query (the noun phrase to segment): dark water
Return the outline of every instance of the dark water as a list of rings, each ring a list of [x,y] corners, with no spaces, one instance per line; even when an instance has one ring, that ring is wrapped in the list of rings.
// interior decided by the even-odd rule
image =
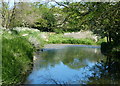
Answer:
[[[105,62],[106,57],[103,56],[100,51],[100,47],[93,46],[77,45],[70,45],[68,46],[59,46],[59,48],[56,48],[55,46],[52,48],[47,48],[43,49],[43,52],[37,53],[35,57],[34,63],[34,67],[32,72],[28,77],[26,83],[29,84],[86,84],[90,83],[95,84],[97,83],[98,84],[100,83],[105,84],[106,81],[105,81],[107,78],[107,83],[115,83],[113,82],[117,79],[113,80],[107,76],[110,76],[108,75],[106,76],[103,74],[108,73],[108,72],[109,71],[104,69],[108,67],[103,65],[105,65],[104,60]],[[119,79],[118,79],[116,83],[120,82],[119,81]]]

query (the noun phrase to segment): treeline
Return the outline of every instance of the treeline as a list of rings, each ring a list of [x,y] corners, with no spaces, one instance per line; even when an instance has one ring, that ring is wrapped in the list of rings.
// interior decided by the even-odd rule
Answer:
[[[48,5],[48,3],[42,4],[40,2],[28,3],[23,2],[15,3],[15,1],[13,7],[9,8],[9,3],[2,2],[2,26],[7,28],[20,27],[31,27],[39,29],[40,31],[55,32],[59,33],[61,32],[72,31],[89,30],[90,30],[99,35],[102,37],[107,37],[107,39],[110,43],[112,40],[114,41],[118,43],[119,43],[120,39],[120,2],[71,2],[56,2],[55,1],[56,5]]]
[[[41,4],[40,2],[32,3],[27,3],[23,2],[15,3],[14,4],[12,8],[9,8],[9,3],[7,3],[3,2],[2,5],[2,26],[7,28],[20,27],[33,27],[39,29],[41,31],[54,31],[59,28],[60,28],[60,24],[62,23],[65,18],[64,13],[61,8],[53,6],[49,6],[46,4]]]

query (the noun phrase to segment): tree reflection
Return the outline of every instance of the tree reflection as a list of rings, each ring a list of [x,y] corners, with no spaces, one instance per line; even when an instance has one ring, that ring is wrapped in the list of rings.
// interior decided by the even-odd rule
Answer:
[[[66,65],[71,68],[74,69],[78,69],[84,67],[88,65],[88,63],[92,62],[96,62],[102,58],[104,56],[102,56],[99,48],[93,48],[77,47],[66,47],[63,49],[54,49],[45,51],[41,53],[42,60],[46,60],[43,62],[40,61],[40,65],[44,65],[44,67],[47,66],[45,67],[52,65],[50,66],[55,66],[55,65],[60,63],[61,62],[65,65]]]
[[[90,82],[87,83],[90,84],[120,84],[120,59],[115,59],[119,57],[114,57],[117,55],[112,55],[112,57],[108,56],[107,55],[106,61],[102,61],[95,65],[91,70],[95,71],[94,72],[92,77],[89,77]]]
[[[90,68],[94,66],[97,62],[105,58],[104,57],[101,53],[100,50],[100,48],[96,48],[80,47],[69,47],[71,46],[60,49],[50,49],[46,50],[41,53],[40,54],[40,58],[37,58],[36,62],[34,64],[34,69],[31,75],[30,74],[30,79],[35,81],[37,80],[45,82],[49,82],[48,79],[53,80],[62,83],[62,81],[72,84],[82,84],[87,82],[88,80],[88,78],[92,81],[92,77],[90,78],[89,77],[92,76],[92,72],[95,77],[95,72],[97,75],[97,73],[92,70],[89,71]],[[104,66],[100,66],[102,69],[103,67]],[[54,82],[52,81],[49,83]],[[97,65],[94,67],[96,67]],[[98,66],[99,68],[99,64]],[[40,78],[37,78],[38,77]]]

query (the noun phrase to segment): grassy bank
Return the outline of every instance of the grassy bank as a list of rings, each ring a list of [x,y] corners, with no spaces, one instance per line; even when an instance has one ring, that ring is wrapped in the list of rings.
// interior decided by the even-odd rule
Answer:
[[[40,32],[40,31],[36,29],[24,28],[23,29],[19,28],[14,28],[14,31],[17,31],[14,33],[18,33],[21,37],[22,36],[28,40],[33,44],[34,44],[35,47],[39,49],[40,48],[40,44],[43,48],[44,44],[78,44],[93,45],[100,45],[101,43],[106,41],[105,37],[104,39],[99,39],[96,43],[95,40],[90,37],[89,36],[92,36],[92,34],[83,33],[87,35],[88,35],[88,37],[86,38],[77,38],[67,37],[63,34],[59,34],[47,32]]]
[[[25,80],[27,76],[27,75],[31,69],[32,67],[33,57],[33,53],[37,48],[41,48],[43,46],[44,42],[40,37],[41,33],[39,31],[27,29],[28,30],[22,30],[22,28],[19,32],[19,30],[11,30],[13,31],[8,30],[4,30],[0,33],[2,33],[2,84],[6,86],[7,85],[15,85],[21,83],[23,83]]]
[[[69,37],[66,37],[62,34],[53,34],[51,35],[50,35],[48,40],[47,43],[54,44],[80,44],[93,45],[100,45],[101,43],[107,41],[104,39],[99,39],[96,43],[95,40],[88,38],[81,39],[77,39]]]
[[[33,53],[33,48],[31,44],[24,38],[16,35],[10,34],[12,35],[8,34],[7,35],[7,36],[3,34],[2,41],[2,80],[3,85],[13,84],[17,84],[23,82],[28,71],[30,70],[32,61]],[[9,35],[9,38],[6,37]]]
[[[24,39],[23,38],[19,38],[9,39],[3,38],[2,53],[2,76],[3,84],[13,84],[21,82],[23,78],[27,72],[30,68],[30,64],[32,61],[32,57],[33,49],[30,43]]]
[[[13,32],[18,35],[24,38],[30,42],[32,44],[33,44],[34,47],[39,49],[39,48],[43,47],[45,43],[46,43],[44,38],[42,36],[47,34],[43,32],[38,31],[40,30],[28,28],[22,27],[24,28],[20,27],[16,27],[18,28],[13,28],[12,32]]]

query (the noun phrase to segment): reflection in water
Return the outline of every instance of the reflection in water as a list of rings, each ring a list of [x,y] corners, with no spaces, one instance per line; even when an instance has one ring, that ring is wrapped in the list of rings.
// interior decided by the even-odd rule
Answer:
[[[55,48],[50,49],[46,49],[41,53],[36,54],[37,59],[34,62],[34,67],[32,72],[29,76],[26,83],[29,84],[57,84],[55,83],[62,84],[66,83],[73,84],[81,84],[86,83],[91,81],[92,83],[92,77],[96,75],[93,74],[95,73],[93,69],[90,68],[96,67],[95,66],[98,62],[99,61],[104,60],[105,58],[101,53],[99,48],[95,47],[84,47],[76,45],[77,46],[70,46],[58,49],[53,49]]]
[[[102,61],[98,63],[90,69],[94,71],[93,75],[95,75],[90,77],[89,78],[90,82],[88,83],[95,84],[120,84],[120,59],[116,59],[116,57],[112,56],[114,57],[108,57],[107,55],[106,61]]]

